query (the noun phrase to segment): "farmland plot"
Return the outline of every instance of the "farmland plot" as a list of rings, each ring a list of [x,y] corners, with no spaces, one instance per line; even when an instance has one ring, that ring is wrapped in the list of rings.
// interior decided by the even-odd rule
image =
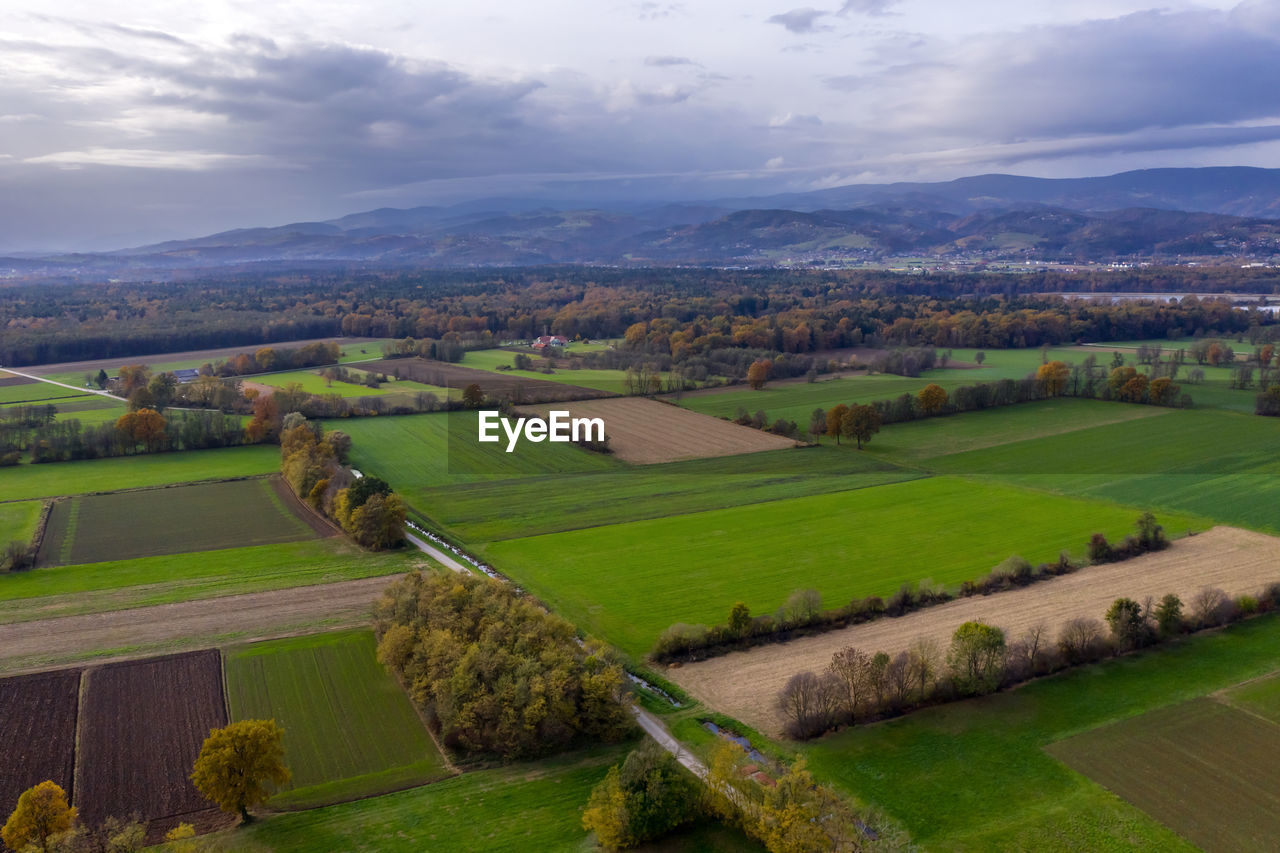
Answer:
[[[375,640],[369,631],[355,631],[257,643],[228,651],[226,669],[232,719],[276,719],[286,731],[285,749],[292,780],[272,802],[277,807],[308,807],[370,796],[426,783],[450,775],[406,694],[375,659]]]
[[[211,805],[196,790],[188,777],[209,729],[226,725],[227,720],[219,651],[210,650],[106,665],[88,670],[80,731],[75,801],[84,820],[93,826],[109,816],[127,817],[135,812],[148,822],[208,811]]]
[[[332,533],[295,502],[277,477],[266,479],[246,480],[75,497],[55,504],[37,562],[43,566],[70,565],[246,546],[292,542]]]
[[[46,780],[53,780],[72,796],[77,711],[81,672],[78,668],[0,679],[0,756],[4,757],[4,772],[0,774],[0,815],[6,816],[13,810],[20,794],[28,788]]]
[[[393,375],[419,383],[448,388],[463,389],[472,383],[478,385],[487,398],[507,397],[517,404],[592,398],[607,396],[607,392],[560,382],[549,381],[519,374],[508,375],[443,362],[415,359],[390,359],[361,365],[362,369]]]
[[[883,651],[892,656],[908,649],[917,639],[931,639],[945,650],[955,629],[966,621],[982,621],[1001,628],[1014,641],[1035,625],[1045,625],[1049,637],[1056,637],[1061,625],[1076,617],[1100,619],[1114,599],[1125,596],[1140,602],[1172,592],[1189,604],[1203,587],[1221,588],[1230,595],[1256,593],[1269,583],[1280,582],[1280,539],[1242,530],[1222,527],[1174,542],[1169,549],[1122,562],[1095,566],[1012,591],[960,599],[899,617],[883,619],[785,643],[771,645],[690,664],[669,672],[669,677],[700,700],[771,733],[781,732],[783,721],[772,701],[790,677],[803,670],[822,671],[837,651],[850,645],[871,653]]]
[[[1048,752],[1184,836],[1209,853],[1272,849],[1280,835],[1280,726],[1207,698],[1201,698],[1114,723],[1050,745]]]
[[[569,411],[574,418],[598,418],[602,420],[612,454],[624,461],[635,464],[648,464],[698,458],[725,456],[794,447],[796,442],[785,437],[735,424],[655,401],[641,398],[616,398],[607,400],[576,402],[570,405],[545,405],[520,409],[521,413],[530,413],[545,418],[552,409]]]

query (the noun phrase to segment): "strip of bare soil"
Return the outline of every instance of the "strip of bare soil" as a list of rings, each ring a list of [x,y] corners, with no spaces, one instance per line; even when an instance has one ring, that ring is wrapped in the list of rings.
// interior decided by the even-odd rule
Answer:
[[[825,670],[835,652],[850,645],[871,653],[882,651],[892,655],[905,650],[918,639],[933,639],[944,651],[957,627],[968,621],[982,621],[1001,628],[1012,641],[1034,626],[1043,624],[1053,639],[1063,624],[1077,617],[1100,619],[1117,597],[1127,596],[1138,601],[1174,592],[1187,604],[1204,587],[1218,587],[1230,595],[1258,592],[1269,583],[1280,581],[1280,538],[1229,527],[1221,527],[1174,542],[1169,549],[1118,563],[1095,566],[1012,591],[960,599],[896,618],[886,618],[815,636],[739,652],[669,670],[668,677],[700,701],[773,735],[781,734],[783,721],[775,706],[776,696],[792,675],[807,670]]]

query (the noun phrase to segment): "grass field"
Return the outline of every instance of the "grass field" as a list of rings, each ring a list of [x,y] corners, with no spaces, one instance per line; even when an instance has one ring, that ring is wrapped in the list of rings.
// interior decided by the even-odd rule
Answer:
[[[468,542],[485,542],[624,522],[866,487],[918,478],[922,473],[832,446],[760,452],[747,458],[723,457],[630,468],[560,474],[550,490],[542,477],[415,489],[415,505],[452,533]]]
[[[446,484],[606,470],[619,467],[620,463],[607,456],[589,452],[568,444],[523,443],[517,452],[505,453],[505,444],[480,444],[477,439],[478,418],[474,411],[407,416],[364,418],[325,422],[325,427],[345,431],[353,438],[352,463],[356,468],[382,476],[416,505],[424,488]]]
[[[425,563],[424,555],[408,552],[369,553],[336,538],[202,552],[197,556],[181,554],[34,570],[0,576],[0,623],[120,609],[402,573]]]
[[[45,403],[57,405],[94,399],[97,395],[86,394],[61,386],[43,382],[34,382],[26,384],[1,386],[0,391],[0,403],[5,405]]]
[[[17,541],[28,543],[34,534],[43,505],[42,501],[0,502],[0,548],[11,542]]]
[[[463,366],[498,372],[503,375],[545,380],[601,390],[618,394],[627,394],[624,370],[556,368],[550,375],[537,370],[499,370],[500,367],[512,367],[516,352],[494,349],[468,351],[461,363]],[[536,368],[540,367],[544,360],[539,356],[532,356]]]
[[[903,823],[915,843],[928,850],[1193,850],[1191,845],[1137,809],[1057,761],[1043,749],[1048,744],[1107,723],[1203,695],[1275,670],[1280,639],[1280,618],[1262,617],[1217,633],[1190,638],[1167,647],[1067,672],[1008,692],[920,711],[896,720],[850,729],[802,747],[815,773],[880,806]]]
[[[638,656],[648,651],[663,629],[676,622],[712,624],[725,621],[734,602],[745,601],[756,614],[775,611],[793,590],[812,587],[822,593],[827,606],[837,606],[856,596],[890,595],[904,583],[928,579],[951,586],[979,576],[1015,552],[1034,562],[1054,560],[1063,549],[1080,557],[1091,534],[1097,530],[1112,538],[1131,532],[1138,510],[1117,505],[1069,498],[945,476],[877,487],[497,542],[481,549],[496,565],[573,622]],[[1170,530],[1207,526],[1193,517],[1165,517]]]
[[[37,562],[41,566],[78,564],[298,541],[316,537],[316,530],[298,515],[302,510],[287,502],[272,479],[251,479],[73,497],[55,504]]]
[[[451,775],[405,693],[376,660],[374,636],[367,630],[324,634],[254,644],[226,650],[225,663],[231,719],[275,719],[285,730],[286,762],[292,773],[292,781],[272,801],[273,806],[306,808],[357,799],[424,784]]]
[[[0,470],[0,496],[5,501],[87,493],[266,474],[278,471],[280,466],[279,447],[266,445],[250,446],[51,463],[37,465],[25,464]]]
[[[336,394],[345,398],[356,398],[397,394],[410,395],[420,392],[434,393],[443,400],[447,397],[449,389],[405,380],[393,380],[385,382],[375,388],[356,383],[336,380],[330,382],[320,375],[318,370],[309,369],[242,377],[246,381],[281,388],[291,384],[299,384],[305,392],[317,395]],[[352,370],[358,376],[363,376],[363,371]]]
[[[1236,686],[1223,694],[1220,699],[1238,708],[1280,724],[1280,672],[1267,677]]]
[[[1210,699],[1203,698],[1159,709],[1095,729],[1050,745],[1048,752],[1210,853],[1270,849],[1280,835],[1280,725]]]
[[[235,844],[221,849],[255,853],[306,853],[341,850],[350,853],[416,853],[424,851],[589,851],[596,849],[581,826],[581,810],[593,788],[612,765],[624,759],[628,746],[567,755],[535,763],[476,771],[409,791],[316,810],[271,816],[226,838]],[[713,826],[696,828],[661,842],[635,849],[645,853],[753,853],[763,849],[735,832]]]

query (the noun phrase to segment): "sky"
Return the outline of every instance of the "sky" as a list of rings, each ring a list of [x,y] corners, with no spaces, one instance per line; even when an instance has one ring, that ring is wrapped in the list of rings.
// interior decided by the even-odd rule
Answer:
[[[245,227],[330,218],[373,208],[453,204],[480,198],[533,197],[571,204],[706,200],[905,180],[942,180],[990,172],[1069,178],[1159,166],[1280,165],[1280,0],[1151,4],[1137,0],[996,0],[974,4],[940,0],[611,0],[467,1],[206,0],[196,5],[156,0],[8,0],[0,25],[0,251],[99,250]]]

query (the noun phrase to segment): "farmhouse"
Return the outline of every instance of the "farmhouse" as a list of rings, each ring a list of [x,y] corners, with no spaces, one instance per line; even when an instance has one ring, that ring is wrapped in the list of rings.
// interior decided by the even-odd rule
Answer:
[[[542,350],[548,347],[561,348],[566,347],[569,342],[565,337],[556,335],[557,336],[544,335],[537,338],[532,345],[532,349]]]
[[[200,375],[198,369],[179,369],[172,372],[179,384],[187,384],[196,380]]]

